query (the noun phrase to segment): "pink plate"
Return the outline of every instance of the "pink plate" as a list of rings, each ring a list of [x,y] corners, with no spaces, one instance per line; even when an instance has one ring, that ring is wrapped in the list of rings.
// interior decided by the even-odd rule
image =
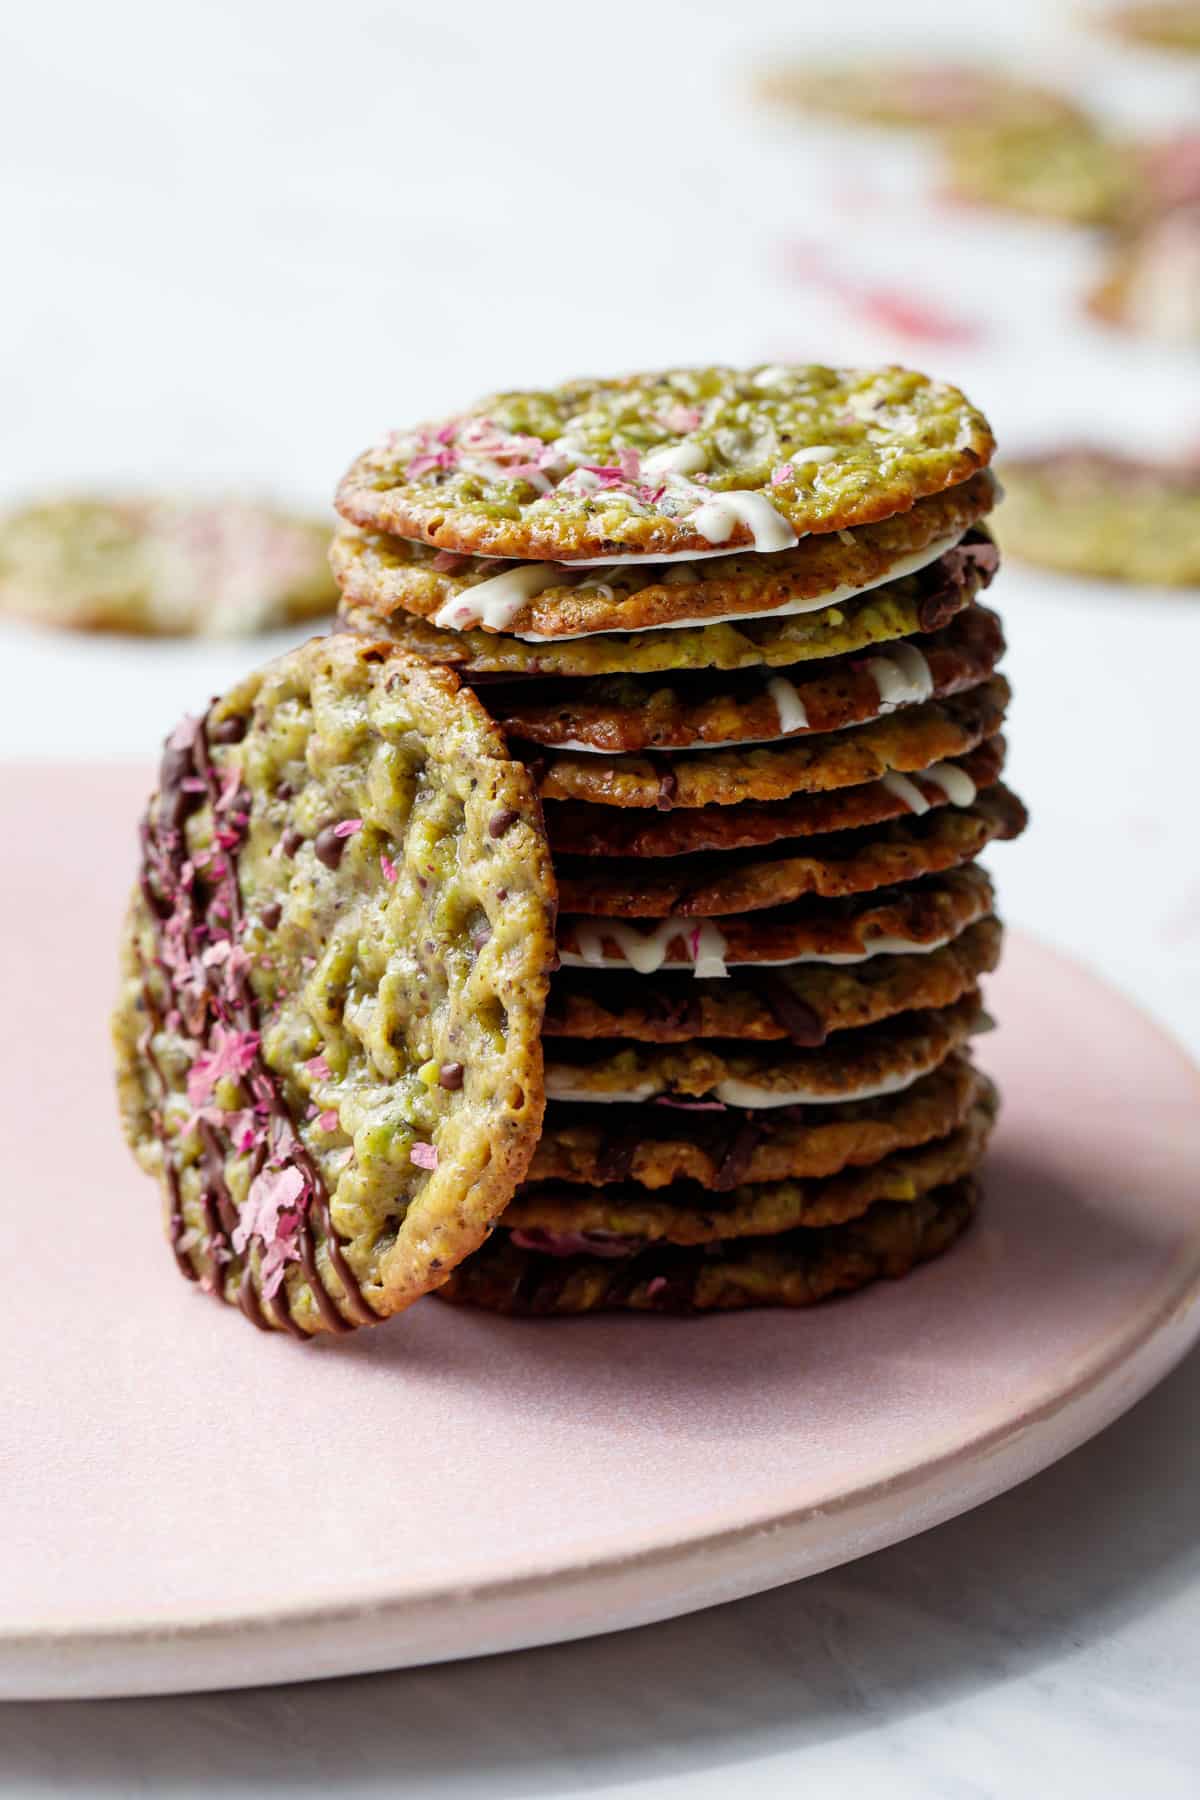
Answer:
[[[936,1524],[1028,1477],[1110,1422],[1164,1374],[1200,1332],[1200,1085],[1181,1052],[1124,1000],[1074,965],[1019,937],[989,995],[1003,1028],[982,1046],[1007,1095],[982,1219],[959,1249],[905,1281],[808,1314],[749,1314],[694,1322],[610,1317],[559,1324],[509,1322],[428,1302],[382,1329],[317,1347],[263,1336],[180,1281],[160,1236],[157,1196],[118,1140],[105,1039],[118,917],[132,872],[134,819],[147,779],[137,768],[7,768],[0,776],[6,1172],[0,1211],[10,1262],[0,1342],[0,1693],[15,1697],[113,1695],[282,1682],[530,1646],[668,1617],[823,1569]]]

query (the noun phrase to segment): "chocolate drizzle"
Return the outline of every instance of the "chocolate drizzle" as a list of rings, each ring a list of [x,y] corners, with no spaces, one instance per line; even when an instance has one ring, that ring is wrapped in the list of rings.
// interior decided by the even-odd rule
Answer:
[[[967,532],[959,544],[950,548],[923,574],[921,595],[918,604],[918,622],[922,632],[932,632],[946,625],[962,608],[968,584],[973,578],[976,588],[987,588],[999,564],[999,551],[985,529],[974,527]]]
[[[754,1112],[746,1112],[726,1139],[726,1145],[717,1173],[714,1186],[719,1191],[728,1191],[737,1187],[745,1177],[755,1152],[769,1132],[769,1127],[755,1117]]]
[[[172,1248],[181,1272],[222,1298],[225,1267],[238,1257],[233,1241],[241,1219],[226,1179],[226,1159],[234,1150],[229,1115],[202,1106],[193,1122],[200,1144],[200,1206],[209,1271],[201,1277],[187,1252],[175,1140],[167,1135],[162,1108],[171,1090],[153,1050],[153,1036],[165,1023],[193,1039],[192,1069],[233,1040],[238,1048],[237,1078],[252,1103],[232,1121],[253,1133],[251,1185],[270,1163],[276,1171],[300,1173],[300,1217],[290,1261],[298,1259],[324,1325],[341,1334],[352,1328],[321,1276],[314,1220],[343,1293],[342,1302],[356,1324],[377,1319],[345,1257],[332,1221],[328,1192],[318,1169],[295,1129],[277,1078],[262,1057],[257,1004],[248,979],[249,960],[237,942],[245,925],[235,860],[249,824],[250,795],[230,770],[222,781],[212,766],[208,742],[236,743],[245,735],[245,719],[208,720],[187,720],[168,740],[161,763],[159,792],[141,825],[141,891],[156,932],[155,965],[166,984],[169,1002],[165,1021],[158,1012],[142,966],[142,1006],[148,1021],[138,1047],[160,1090],[149,1114],[161,1147]],[[263,1330],[274,1325],[304,1340],[309,1335],[292,1314],[285,1276],[265,1307],[246,1251],[235,1298],[248,1320]],[[192,860],[183,830],[188,814],[206,803],[212,811],[214,844],[208,855]],[[278,916],[273,902],[263,913]]]
[[[799,1047],[820,1047],[825,1043],[828,1035],[823,1018],[810,1004],[799,996],[784,976],[774,969],[743,969],[742,976],[744,984],[756,992],[780,1027],[786,1032],[792,1043]]]
[[[619,1138],[611,1139],[603,1135],[597,1150],[596,1163],[596,1172],[598,1180],[603,1183],[623,1183],[631,1177],[638,1140],[634,1133],[626,1133]]]

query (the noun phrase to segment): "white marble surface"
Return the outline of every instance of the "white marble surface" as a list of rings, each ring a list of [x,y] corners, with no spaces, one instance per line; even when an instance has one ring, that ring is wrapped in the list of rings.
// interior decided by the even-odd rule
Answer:
[[[46,0],[0,20],[0,195],[7,269],[0,291],[0,467],[6,492],[110,478],[260,486],[321,504],[350,456],[382,428],[498,385],[660,361],[857,355],[923,362],[969,385],[1010,447],[1089,429],[1116,443],[1196,442],[1200,376],[1189,358],[1121,344],[1079,321],[1070,300],[1095,256],[1087,238],[929,211],[916,198],[929,170],[898,144],[795,131],[752,116],[741,84],[759,56],[832,40],[825,3],[610,0],[603,9],[461,0],[454,10],[365,0],[306,7],[226,0],[186,12],[145,0]],[[0,1791],[74,1794],[427,1793],[433,1795],[693,1794],[847,1792],[865,1796],[1192,1795],[1199,1789],[1200,1465],[1194,1430],[1200,1367],[1194,1360],[1131,1416],[1057,1470],[935,1534],[802,1586],[642,1633],[488,1662],[306,1690],[0,1711]],[[1013,642],[1012,776],[1036,807],[1035,829],[995,856],[1008,914],[1101,969],[1200,1049],[1200,882],[1194,749],[1200,608],[1185,599],[1112,592],[1008,566],[995,590]],[[135,754],[263,648],[93,644],[8,628],[0,634],[0,757]],[[907,41],[1047,60],[1119,119],[1155,126],[1197,110],[1200,74],[1082,40],[1054,0],[956,7],[907,0]],[[786,272],[792,248],[819,242],[850,272],[923,289],[986,330],[971,348],[913,345],[862,325]],[[862,0],[837,28],[848,41],[896,28],[896,7]]]

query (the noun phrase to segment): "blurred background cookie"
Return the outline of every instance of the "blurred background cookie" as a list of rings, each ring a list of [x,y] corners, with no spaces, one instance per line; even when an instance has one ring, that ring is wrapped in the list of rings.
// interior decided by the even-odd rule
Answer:
[[[937,129],[970,122],[1000,127],[1036,128],[1060,125],[1082,116],[1071,98],[1049,87],[991,66],[961,61],[868,55],[859,60],[791,62],[759,76],[755,91],[766,100],[795,110],[860,123],[906,128]]]
[[[1067,447],[1007,462],[1002,470],[1007,499],[997,515],[996,530],[1005,549],[1024,560],[1050,568],[1127,583],[1176,587],[1200,586],[1200,461],[1152,461],[1083,445]]]
[[[1200,4],[1195,0],[1130,0],[1130,3],[1110,7],[1101,16],[1101,24],[1111,33],[1130,42],[1159,49],[1200,55]]]
[[[327,564],[328,526],[268,504],[237,498],[207,500],[144,495],[123,497],[65,497],[34,502],[0,516],[0,609],[40,623],[73,629],[157,636],[237,636],[322,617],[332,611],[337,595]]]

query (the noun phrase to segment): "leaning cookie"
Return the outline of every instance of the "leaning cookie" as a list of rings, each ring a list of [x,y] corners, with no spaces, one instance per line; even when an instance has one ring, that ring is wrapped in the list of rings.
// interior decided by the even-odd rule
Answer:
[[[995,444],[986,421],[956,388],[902,368],[838,369],[820,365],[770,366],[741,371],[721,366],[571,382],[558,389],[497,394],[463,413],[394,433],[358,459],[340,485],[337,508],[352,524],[462,553],[566,563],[719,554],[744,547],[767,553],[789,549],[805,534],[862,526],[909,510],[919,501],[965,481],[989,461]]]
[[[969,1225],[979,1199],[974,1181],[968,1176],[910,1202],[881,1201],[860,1218],[841,1225],[796,1230],[771,1240],[743,1238],[691,1247],[653,1246],[627,1256],[614,1255],[611,1246],[576,1243],[566,1255],[520,1248],[502,1229],[481,1252],[464,1263],[438,1295],[442,1299],[515,1316],[566,1315],[605,1310],[628,1310],[680,1314],[759,1307],[802,1307],[861,1288],[881,1278],[898,1278],[949,1248]]]
[[[1032,564],[1132,584],[1184,587],[1200,586],[1200,463],[1143,460],[1084,446],[1071,446],[1008,463],[1005,473],[1007,497],[996,526],[1004,545],[1012,554]]]
[[[123,1126],[139,1160],[162,1186],[170,1240],[180,1271],[263,1326],[304,1335],[376,1322],[436,1286],[485,1236],[524,1175],[538,1138],[544,1102],[540,1025],[554,951],[555,886],[535,791],[481,707],[449,671],[418,664],[392,647],[347,637],[312,641],[252,676],[170,737],[142,831],[143,863],[126,930],[114,1035]]]
[[[265,505],[238,499],[201,501],[165,496],[65,498],[26,505],[0,519],[0,610],[58,627],[149,635],[243,635],[327,615],[338,597],[326,563],[329,530],[324,524]]]

